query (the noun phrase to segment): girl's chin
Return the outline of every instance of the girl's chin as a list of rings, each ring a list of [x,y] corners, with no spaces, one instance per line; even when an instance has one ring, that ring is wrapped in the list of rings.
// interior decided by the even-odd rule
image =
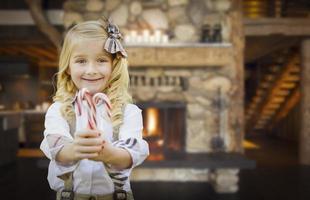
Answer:
[[[83,87],[86,88],[89,92],[89,93],[93,95],[94,94],[101,92],[102,92],[102,89],[90,87]]]
[[[89,90],[90,94],[92,94],[92,95],[97,93],[101,91],[97,90],[88,89],[88,92]]]

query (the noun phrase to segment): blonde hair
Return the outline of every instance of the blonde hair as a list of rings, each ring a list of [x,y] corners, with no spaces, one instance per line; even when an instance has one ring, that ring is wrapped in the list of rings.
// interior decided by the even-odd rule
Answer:
[[[109,37],[106,31],[107,23],[96,21],[87,21],[78,24],[71,28],[66,34],[59,59],[59,70],[57,74],[57,91],[52,100],[62,102],[61,113],[65,119],[67,119],[70,124],[75,120],[75,114],[72,102],[78,88],[76,87],[68,73],[70,59],[74,46],[81,41],[87,39],[97,39],[105,41]],[[117,130],[122,123],[123,119],[123,112],[126,104],[132,102],[131,95],[128,93],[129,81],[128,64],[127,59],[118,54],[113,56],[111,75],[106,88],[102,91],[109,97],[112,105],[112,121],[114,132]]]

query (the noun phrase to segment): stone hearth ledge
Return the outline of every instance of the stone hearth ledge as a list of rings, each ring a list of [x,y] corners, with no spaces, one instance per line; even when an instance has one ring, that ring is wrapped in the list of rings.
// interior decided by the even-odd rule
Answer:
[[[153,182],[157,181],[166,182],[209,182],[217,193],[234,193],[238,191],[238,187],[239,175],[238,177],[239,169],[237,168],[228,168],[212,170],[210,169],[202,169],[180,168],[159,168],[155,169],[147,168],[137,168],[133,170],[130,178],[132,182],[133,181],[140,182],[138,181]]]
[[[139,181],[152,182],[156,181],[169,182],[209,182],[217,193],[233,193],[238,191],[238,183],[239,179],[238,174],[240,169],[250,169],[255,168],[255,161],[247,159],[242,154],[230,153],[212,153],[210,154],[186,154],[186,156],[181,159],[153,162],[155,161],[147,161],[132,171],[131,178],[132,181]]]

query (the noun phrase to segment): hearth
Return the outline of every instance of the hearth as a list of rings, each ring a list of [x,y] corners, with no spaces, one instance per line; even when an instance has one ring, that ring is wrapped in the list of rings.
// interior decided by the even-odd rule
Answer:
[[[149,102],[147,103],[138,103],[139,107],[142,109],[144,130],[143,131],[143,137],[148,141],[150,148],[150,155],[147,159],[153,161],[162,160],[167,160],[182,156],[185,152],[185,143],[186,121],[186,104],[179,102]]]

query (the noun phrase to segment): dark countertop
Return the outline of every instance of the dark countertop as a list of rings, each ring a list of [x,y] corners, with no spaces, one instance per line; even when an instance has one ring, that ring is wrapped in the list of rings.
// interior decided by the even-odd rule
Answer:
[[[14,129],[18,129],[22,124],[25,117],[29,115],[39,115],[43,119],[46,112],[42,110],[36,110],[32,109],[34,110],[1,110],[0,113],[0,129],[5,131],[6,130]]]
[[[21,111],[9,110],[2,110],[4,111],[0,111],[0,116],[4,116],[13,115],[19,114],[18,115],[22,113]]]
[[[0,116],[5,116],[14,115],[19,114],[17,115],[24,114],[45,114],[46,112],[47,111],[39,110],[32,109],[30,110],[4,110],[0,111]]]

